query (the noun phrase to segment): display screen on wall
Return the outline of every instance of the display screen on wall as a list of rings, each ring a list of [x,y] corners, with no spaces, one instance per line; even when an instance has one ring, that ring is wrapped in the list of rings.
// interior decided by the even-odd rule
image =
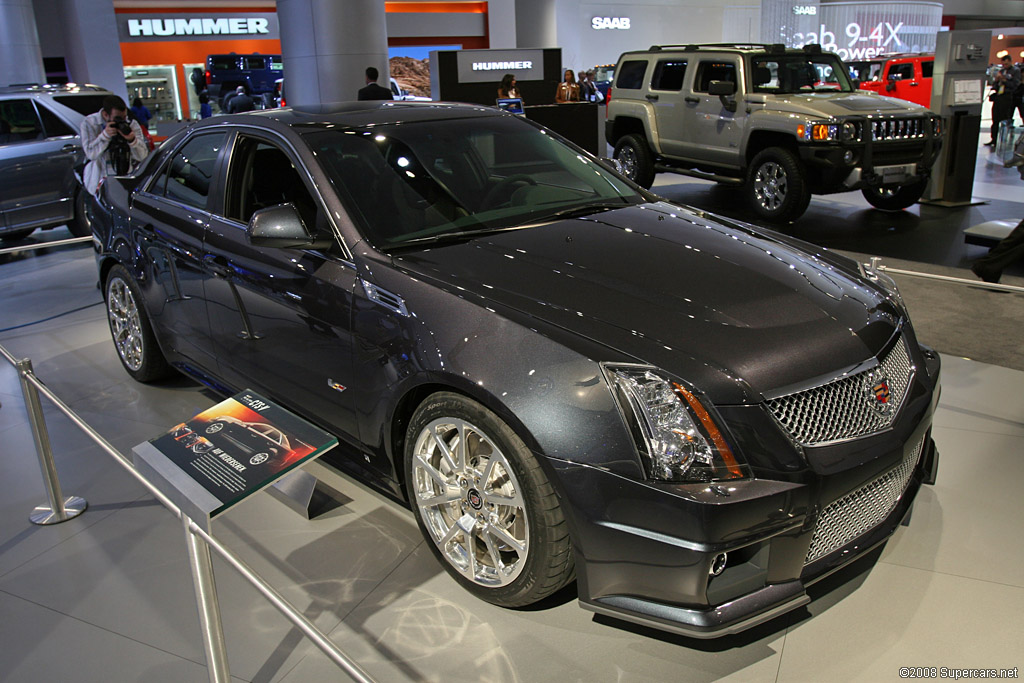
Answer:
[[[511,73],[520,81],[543,80],[543,57],[544,53],[542,49],[518,49],[514,50],[461,50],[456,55],[457,60],[458,78],[460,83],[500,82],[504,74]]]
[[[820,43],[824,50],[835,52],[846,61],[859,61],[885,54],[904,53],[935,52],[936,37],[941,25],[943,6],[940,2],[837,2],[820,4],[811,26],[803,25],[789,36],[786,42],[792,47],[801,47],[806,44]]]

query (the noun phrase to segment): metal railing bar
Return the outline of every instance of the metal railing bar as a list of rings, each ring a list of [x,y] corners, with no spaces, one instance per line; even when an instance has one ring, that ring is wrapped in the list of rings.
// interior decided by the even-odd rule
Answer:
[[[189,531],[200,537],[227,562],[233,566],[239,573],[246,577],[257,590],[280,611],[333,661],[359,683],[372,683],[373,681],[359,666],[342,652],[314,625],[310,622],[285,598],[249,568],[244,561],[233,554],[218,541],[207,533],[192,520],[189,525]]]
[[[206,533],[163,493],[136,470],[132,462],[90,426],[29,370],[22,371],[17,360],[0,344],[0,354],[15,366],[22,377],[44,395],[67,417],[106,453],[110,455],[158,500],[181,520],[187,520],[186,528],[192,534],[200,537],[291,622],[298,628],[326,655],[355,680],[361,683],[374,683],[372,679],[353,661],[346,656],[331,640],[269,584],[256,574],[240,559],[213,537]],[[216,662],[209,662],[210,667],[214,666]]]
[[[970,287],[1024,294],[1024,287],[1019,286],[994,283],[990,283],[982,281],[920,272],[894,268],[883,265],[878,265],[877,270],[890,274],[894,274],[946,282]]]
[[[90,242],[94,239],[90,236],[85,236],[35,244],[15,247],[9,247],[0,249],[0,255],[9,253],[13,253],[25,251],[29,251],[51,247]]]

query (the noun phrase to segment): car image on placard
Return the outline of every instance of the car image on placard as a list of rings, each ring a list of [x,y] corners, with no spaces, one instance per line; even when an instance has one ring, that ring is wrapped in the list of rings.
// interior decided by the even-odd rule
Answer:
[[[934,482],[938,460],[930,429],[939,391],[940,358],[918,342],[899,293],[888,276],[790,237],[661,200],[536,123],[488,107],[424,102],[360,102],[215,117],[180,131],[157,150],[134,176],[108,179],[97,212],[97,260],[115,349],[129,375],[150,382],[179,369],[225,393],[251,388],[339,436],[326,461],[407,502],[439,563],[472,594],[506,608],[532,605],[572,583],[586,609],[696,637],[714,637],[743,630],[808,602],[807,586],[884,542],[906,516],[921,484]]]

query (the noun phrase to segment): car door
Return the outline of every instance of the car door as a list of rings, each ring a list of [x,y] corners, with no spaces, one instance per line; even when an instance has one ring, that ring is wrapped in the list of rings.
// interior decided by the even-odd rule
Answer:
[[[886,94],[901,99],[911,101],[919,101],[921,97],[920,89],[921,83],[920,74],[916,71],[914,62],[910,59],[890,62],[886,76]]]
[[[35,103],[30,98],[0,100],[0,211],[5,217],[6,228],[10,230],[27,229],[38,226],[58,224],[69,219],[73,215],[74,166],[82,150],[76,139],[77,132],[50,112],[45,110],[48,126],[44,127]]]
[[[204,253],[204,266],[211,277],[206,282],[209,321],[221,375],[238,388],[251,387],[287,407],[305,415],[352,443],[358,443],[352,393],[347,391],[352,364],[351,313],[353,292],[357,282],[355,266],[333,235],[325,208],[314,190],[308,173],[286,140],[252,131],[237,133],[227,170],[227,190],[222,214],[213,220]],[[330,246],[322,249],[291,249],[253,246],[246,235],[246,227],[254,211],[285,203],[293,203],[310,232],[321,235]]]
[[[737,167],[741,166],[740,152],[744,118],[746,114],[742,106],[738,106],[735,111],[730,111],[723,103],[720,97],[708,94],[711,81],[730,81],[736,84],[735,100],[742,99],[742,86],[738,58],[726,56],[698,60],[684,98],[685,105],[682,123],[684,138],[684,157],[724,166]]]
[[[686,110],[687,104],[683,99],[682,91],[688,62],[688,58],[675,57],[657,60],[653,71],[650,86],[650,91],[646,97],[652,104],[658,131],[662,153],[678,157],[684,155],[686,147]]]
[[[212,353],[206,307],[204,282],[208,274],[203,267],[203,244],[210,221],[210,207],[219,185],[217,168],[228,138],[227,132],[217,131],[194,135],[183,142],[168,158],[150,182],[132,197],[129,220],[139,248],[145,252],[144,263],[149,263],[153,272],[139,284],[147,301],[147,309],[163,345],[200,368],[211,372],[216,366]]]

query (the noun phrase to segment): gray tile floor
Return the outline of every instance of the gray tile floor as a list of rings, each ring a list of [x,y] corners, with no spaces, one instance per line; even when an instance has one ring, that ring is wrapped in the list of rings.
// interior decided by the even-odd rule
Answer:
[[[942,456],[938,483],[921,491],[910,526],[900,528],[884,549],[813,587],[811,605],[734,638],[694,641],[591,615],[578,607],[570,591],[537,611],[508,611],[480,602],[461,590],[438,566],[420,537],[410,511],[341,476],[335,481],[350,501],[326,515],[309,522],[266,494],[253,497],[215,522],[213,532],[379,681],[585,681],[753,680],[774,681],[900,680],[900,667],[1024,668],[1024,544],[1019,533],[1024,517],[1024,373],[944,355],[944,389],[933,432]],[[47,408],[47,421],[64,492],[86,498],[90,509],[72,521],[49,527],[32,526],[27,516],[45,497],[15,370],[0,359],[0,680],[7,682],[66,681],[205,681],[207,674],[181,524],[53,408]],[[122,452],[219,401],[219,397],[186,380],[151,387],[132,382],[117,363],[105,323],[90,249],[83,247],[49,250],[0,263],[0,343],[17,357],[30,357],[40,378]],[[241,681],[344,681],[346,677],[225,563],[214,561],[232,675]]]

